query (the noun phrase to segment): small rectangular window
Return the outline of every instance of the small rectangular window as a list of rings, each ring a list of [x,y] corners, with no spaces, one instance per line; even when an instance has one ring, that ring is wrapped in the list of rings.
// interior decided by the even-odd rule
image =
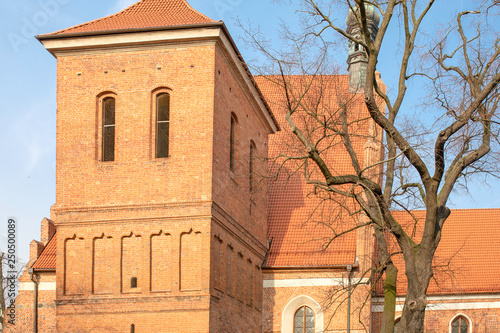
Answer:
[[[169,94],[165,93],[157,95],[156,102],[157,121],[156,128],[156,157],[160,158],[169,157],[169,120],[170,114],[169,110],[170,98]]]
[[[115,139],[115,99],[111,97],[103,99],[103,104],[102,108],[103,116],[102,142],[102,161],[114,161]]]
[[[131,280],[131,288],[137,288],[137,277],[132,277]]]

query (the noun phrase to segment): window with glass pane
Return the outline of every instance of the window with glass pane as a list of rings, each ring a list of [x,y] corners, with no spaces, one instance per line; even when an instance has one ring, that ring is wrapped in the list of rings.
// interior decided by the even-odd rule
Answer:
[[[102,144],[102,161],[114,161],[115,131],[115,98],[109,97],[103,100],[102,108],[103,116]]]
[[[251,193],[254,189],[254,173],[255,153],[256,149],[255,145],[252,140],[250,145],[250,149],[249,166],[249,187]]]
[[[170,114],[169,110],[170,98],[169,94],[165,93],[157,94],[156,103],[157,118],[156,137],[156,157],[161,158],[168,157],[169,153],[169,118]]]
[[[230,137],[230,170],[233,171],[234,171],[234,167],[235,161],[234,162],[235,156],[235,136],[236,124],[236,120],[234,116],[232,114],[231,118]]]
[[[395,322],[394,327],[393,333],[397,333],[399,328],[400,321],[399,319]]]
[[[452,324],[452,333],[468,333],[468,322],[465,318],[460,316],[455,319]]]
[[[315,318],[314,313],[309,307],[305,306],[298,309],[295,314],[294,319],[294,333],[315,333]]]

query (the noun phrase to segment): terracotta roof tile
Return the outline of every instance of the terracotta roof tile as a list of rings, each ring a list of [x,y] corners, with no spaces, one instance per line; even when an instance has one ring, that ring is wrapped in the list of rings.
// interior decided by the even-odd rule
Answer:
[[[464,209],[462,210],[452,210],[451,215],[444,224],[442,237],[434,258],[434,277],[429,286],[428,295],[451,294],[482,293],[500,292],[500,279],[498,278],[500,270],[500,209]],[[407,284],[402,256],[397,256],[394,261],[399,270],[399,277],[397,291],[399,295],[406,295]],[[403,212],[393,212],[394,217],[403,225],[409,225],[413,221],[408,214]],[[425,211],[413,211],[414,216],[421,222],[425,217]],[[419,223],[416,229],[417,240],[422,234],[422,223]],[[381,294],[383,290],[379,282],[377,293]]]
[[[56,255],[57,233],[55,233],[42,252],[39,257],[33,265],[32,267],[36,270],[56,270]]]
[[[341,266],[354,263],[356,256],[356,232],[348,233],[329,243],[333,234],[332,230],[341,231],[351,227],[358,222],[358,215],[350,216],[339,203],[313,194],[314,187],[306,183],[302,173],[295,173],[296,164],[290,163],[280,170],[277,179],[271,180],[269,194],[268,239],[273,239],[266,264],[267,267],[292,266]],[[269,138],[269,157],[272,159],[284,153],[289,155],[299,154],[302,147],[296,140],[284,118],[285,112],[283,91],[275,81],[279,77],[255,77],[256,81],[276,118],[282,130]],[[338,107],[337,98],[352,98],[356,96],[348,93],[348,76],[338,75],[316,77],[312,80],[319,80],[323,96],[327,96],[325,103]],[[332,147],[323,156],[335,173],[353,172],[353,168],[344,146],[338,142],[332,142]],[[367,125],[361,122],[356,125],[359,136],[354,143],[355,149],[361,157],[362,164],[364,155],[362,151],[366,142]],[[300,92],[311,77],[287,76],[288,83],[292,85]],[[361,117],[365,109],[362,100],[353,100],[350,109],[350,117]],[[351,202],[341,203],[353,210],[356,206]],[[270,166],[272,173],[277,171],[279,163]],[[312,99],[318,98],[318,94],[313,93]]]
[[[141,0],[133,5],[115,14],[49,34],[42,36],[55,35],[59,35],[77,33],[86,33],[133,29],[159,28],[162,27],[209,23],[214,22],[213,20],[195,10],[188,4],[186,0]]]

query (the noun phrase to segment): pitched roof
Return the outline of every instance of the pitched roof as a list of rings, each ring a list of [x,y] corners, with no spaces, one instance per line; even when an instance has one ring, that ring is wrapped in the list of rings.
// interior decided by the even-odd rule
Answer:
[[[359,214],[349,215],[345,207],[352,211],[357,210],[355,203],[348,201],[335,201],[342,198],[328,198],[314,193],[314,186],[307,184],[302,172],[296,173],[298,165],[289,161],[284,167],[280,167],[281,158],[276,158],[281,154],[292,156],[304,154],[303,148],[290,131],[290,126],[285,120],[285,113],[283,89],[279,87],[279,77],[260,77],[255,78],[282,130],[269,137],[269,157],[272,161],[276,159],[276,163],[270,165],[272,175],[280,168],[277,178],[270,182],[268,208],[268,239],[273,239],[265,267],[286,267],[299,266],[303,267],[342,266],[355,263],[356,257],[356,232],[347,233],[331,242],[334,228],[337,232],[351,228],[359,222]],[[338,100],[346,98],[350,99],[349,117],[360,119],[368,115],[362,99],[358,99],[356,94],[349,94],[347,75],[328,75],[317,77],[287,76],[288,84],[295,93],[295,99],[307,89],[307,97],[312,104],[320,98],[323,106],[338,109]],[[336,174],[354,171],[348,154],[344,146],[338,142],[330,142],[331,145],[323,157]],[[353,131],[360,135],[353,139],[353,144],[362,165],[365,154],[363,152],[368,129],[367,122],[360,121],[352,126]],[[300,123],[300,116],[295,121]]]
[[[186,0],[141,0],[133,5],[115,14],[102,18],[42,36],[71,34],[80,33],[90,33],[134,29],[140,29],[157,28],[187,25],[209,23],[216,22],[195,10],[188,4]]]
[[[443,226],[442,238],[435,254],[433,264],[434,276],[428,288],[428,295],[485,293],[500,292],[500,282],[498,278],[500,267],[500,209],[459,209],[453,210]],[[401,255],[395,258],[394,262],[398,268],[398,282],[397,291],[398,295],[405,295],[407,288],[403,259]],[[415,236],[419,239],[422,234],[425,217],[425,211],[412,211],[417,220]],[[403,225],[415,225],[415,221],[406,212],[393,212],[394,217]],[[383,289],[380,283],[377,287],[377,293],[382,295]]]
[[[57,231],[50,240],[42,252],[39,257],[33,265],[32,268],[36,270],[56,270],[56,257]]]

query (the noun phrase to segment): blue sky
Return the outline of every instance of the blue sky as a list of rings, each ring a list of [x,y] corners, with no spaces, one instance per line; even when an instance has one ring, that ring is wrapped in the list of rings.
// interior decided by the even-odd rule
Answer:
[[[6,235],[8,217],[15,217],[18,223],[18,254],[24,261],[28,259],[29,241],[40,238],[40,220],[50,216],[50,207],[55,201],[56,61],[33,36],[44,33],[48,33],[105,16],[116,12],[135,2],[131,0],[105,1],[89,0],[18,0],[1,2],[2,22],[0,29],[0,58],[1,62],[0,99],[0,151],[3,158],[0,167],[0,235]],[[289,20],[295,11],[290,7],[280,5],[270,0],[189,0],[190,4],[196,9],[215,20],[224,20],[244,57],[248,63],[253,56],[240,39],[241,31],[233,21],[236,16],[244,22],[260,25],[262,30],[268,33],[268,37],[276,40],[280,19]],[[492,180],[488,186],[481,182],[472,185],[473,198],[462,195],[454,195],[451,208],[500,208],[500,199],[495,196],[493,190],[499,183]],[[389,87],[394,86],[392,63],[390,57],[387,62],[379,64],[382,77]],[[450,7],[462,8],[463,2],[447,0],[442,2],[433,12],[433,16],[439,16]],[[339,58],[338,63],[344,63],[346,58]],[[428,28],[432,30],[433,26],[429,23]],[[0,247],[3,242],[0,236]]]

